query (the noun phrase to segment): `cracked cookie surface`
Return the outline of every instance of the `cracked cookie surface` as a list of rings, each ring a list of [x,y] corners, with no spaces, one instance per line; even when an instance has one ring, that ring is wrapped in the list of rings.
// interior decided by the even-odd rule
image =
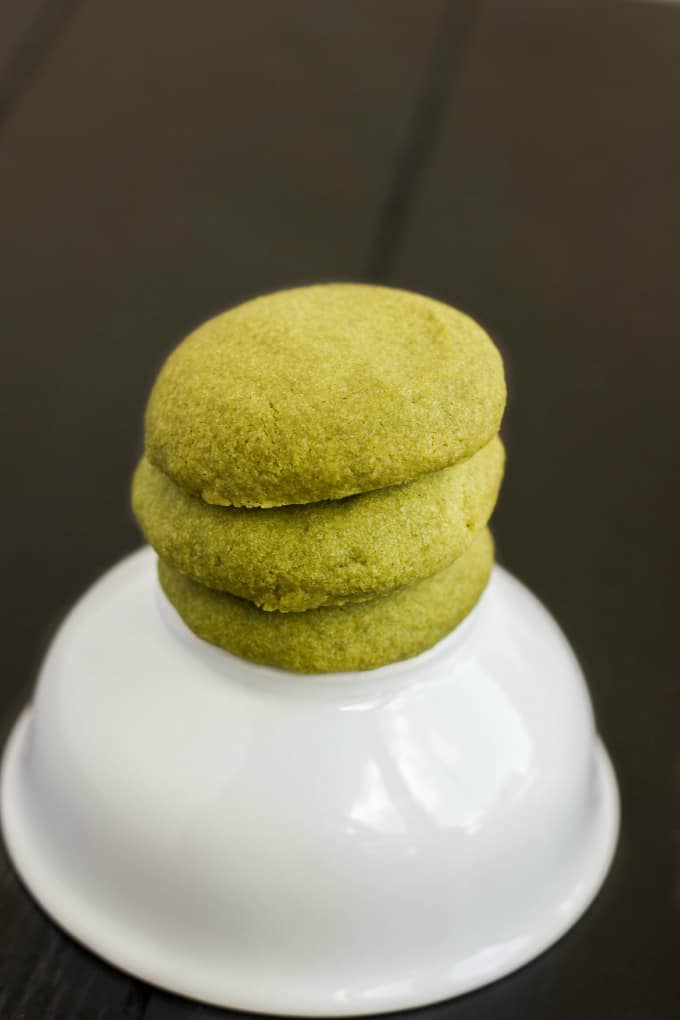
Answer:
[[[181,487],[211,504],[268,507],[336,499],[405,482],[466,459],[491,440],[498,430],[505,402],[505,385],[500,355],[482,328],[468,316],[438,301],[406,291],[364,284],[326,284],[281,291],[244,303],[206,322],[180,344],[164,364],[153,388],[146,414],[146,457]]]

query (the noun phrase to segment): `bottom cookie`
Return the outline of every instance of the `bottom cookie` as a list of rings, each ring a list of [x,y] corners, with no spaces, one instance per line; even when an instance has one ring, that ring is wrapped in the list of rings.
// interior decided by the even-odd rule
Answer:
[[[294,613],[265,612],[246,600],[201,586],[160,559],[158,568],[160,583],[166,595],[184,621],[197,636],[246,659],[303,673],[339,672],[370,669],[415,656],[429,648],[451,631],[472,609],[486,586],[493,563],[493,539],[486,529],[478,533],[465,553],[450,565],[432,576],[367,602],[325,607]]]

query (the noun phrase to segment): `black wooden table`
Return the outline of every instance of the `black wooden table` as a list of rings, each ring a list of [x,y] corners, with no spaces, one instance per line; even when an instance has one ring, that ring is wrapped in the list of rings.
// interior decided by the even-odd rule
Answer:
[[[569,635],[586,669],[599,724],[616,766],[622,791],[623,831],[613,871],[599,899],[572,932],[536,962],[490,988],[429,1009],[452,1020],[668,1019],[680,1017],[680,704],[676,660],[678,619],[678,400],[680,361],[680,6],[649,3],[491,3],[390,0],[322,4],[311,0],[5,0],[0,7],[1,478],[2,676],[0,728],[3,738],[30,690],[45,643],[68,605],[102,570],[141,542],[128,509],[128,481],[141,445],[142,406],[163,355],[194,325],[241,298],[286,285],[329,279],[370,279],[424,291],[468,310],[485,324],[504,350],[511,389],[505,429],[510,465],[494,525],[501,559],[549,605]],[[3,1020],[167,1020],[218,1017],[220,1012],[160,992],[107,967],[56,929],[22,889],[4,855],[0,863],[0,1015]]]

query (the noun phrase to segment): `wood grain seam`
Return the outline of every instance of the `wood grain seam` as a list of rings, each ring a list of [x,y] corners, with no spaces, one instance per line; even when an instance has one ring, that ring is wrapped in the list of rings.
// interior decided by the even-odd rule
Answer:
[[[132,978],[127,997],[124,1006],[121,1020],[143,1020],[146,1013],[152,990],[150,986],[136,979]]]
[[[401,144],[395,159],[392,179],[385,192],[385,199],[380,210],[365,277],[372,282],[383,282],[389,276],[409,212],[442,129],[446,111],[455,87],[473,29],[479,13],[480,0],[447,0],[435,30],[435,39],[420,89],[407,120]]]
[[[0,131],[2,131],[17,105],[39,75],[41,69],[62,34],[83,4],[83,0],[48,0],[22,37],[11,51],[5,67],[0,73]]]

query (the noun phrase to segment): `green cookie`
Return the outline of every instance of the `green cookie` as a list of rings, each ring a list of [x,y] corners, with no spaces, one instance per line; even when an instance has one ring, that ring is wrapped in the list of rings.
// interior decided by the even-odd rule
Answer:
[[[199,585],[159,559],[159,578],[165,594],[188,626],[201,638],[244,658],[302,673],[337,672],[369,669],[414,656],[432,646],[454,628],[472,609],[486,585],[493,562],[493,544],[489,531],[485,529],[477,534],[466,552],[446,568],[430,577],[367,602],[318,608],[299,613],[266,613],[248,601]]]
[[[144,534],[163,560],[201,584],[246,598],[267,610],[300,611],[324,605],[364,600],[437,572],[464,552],[476,531],[486,523],[494,507],[503,471],[504,449],[497,436],[470,459],[408,483],[334,501],[267,509],[213,507],[184,492],[145,458],[139,464],[133,482],[133,508]]]
[[[501,357],[486,333],[471,318],[438,301],[405,291],[368,285],[330,284],[282,291],[250,301],[210,320],[188,337],[168,358],[152,390],[146,417],[146,452],[148,459],[186,490],[213,504],[268,507],[335,499],[404,482],[463,460],[488,443],[498,430],[505,402],[505,387]]]

